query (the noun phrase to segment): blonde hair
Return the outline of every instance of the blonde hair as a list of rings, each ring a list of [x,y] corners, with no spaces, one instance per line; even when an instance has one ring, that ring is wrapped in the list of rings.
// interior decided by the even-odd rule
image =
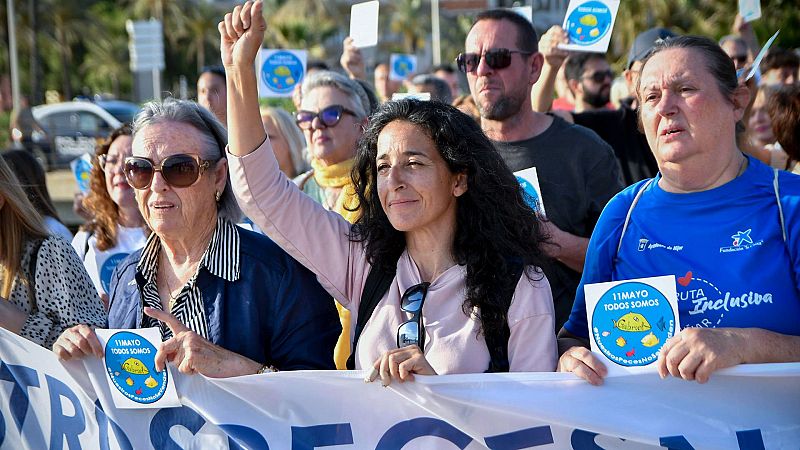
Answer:
[[[279,133],[281,133],[288,145],[295,177],[311,169],[305,154],[305,147],[306,141],[301,131],[290,114],[281,108],[263,107],[259,110],[263,118],[266,116],[276,127]]]
[[[17,178],[11,171],[8,165],[0,157],[0,196],[4,202],[0,210],[0,276],[2,276],[2,283],[0,287],[0,296],[7,299],[10,297],[13,282],[21,272],[20,267],[24,245],[26,241],[44,238],[48,236],[41,216],[28,199]],[[21,278],[26,284],[30,285],[30,280],[23,274]]]

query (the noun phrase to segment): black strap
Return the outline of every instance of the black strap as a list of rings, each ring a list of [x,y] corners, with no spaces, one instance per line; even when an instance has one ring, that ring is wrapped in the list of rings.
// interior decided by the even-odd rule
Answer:
[[[351,352],[346,364],[347,369],[352,370],[355,368],[355,359],[356,347],[364,327],[374,311],[377,305],[389,288],[396,274],[396,265],[391,269],[373,266],[370,271],[363,289],[361,299],[358,310],[357,319]]]
[[[373,267],[368,274],[360,302],[351,352],[346,364],[347,370],[353,370],[355,366],[355,355],[358,341],[365,325],[373,313],[378,303],[388,290],[396,274],[396,265],[393,270],[380,267]],[[509,372],[508,349],[508,341],[510,337],[510,330],[506,320],[502,329],[496,334],[485,334],[485,339],[490,355],[490,365],[486,372]],[[506,295],[513,296],[516,286],[524,271],[524,265],[514,263],[512,275],[516,281]]]
[[[28,286],[28,295],[31,308],[31,312],[36,311],[35,290],[36,282],[36,270],[38,258],[38,254],[45,239],[39,239],[34,242],[27,270]]]

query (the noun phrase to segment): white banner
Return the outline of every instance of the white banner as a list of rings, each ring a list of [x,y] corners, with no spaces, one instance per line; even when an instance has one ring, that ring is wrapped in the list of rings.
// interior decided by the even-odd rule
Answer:
[[[99,359],[63,365],[51,353],[0,328],[0,448],[103,449],[170,449],[243,448],[309,450],[316,448],[396,450],[421,449],[623,449],[662,448],[687,449],[797,449],[800,438],[800,364],[777,364],[741,366],[716,373],[706,385],[673,379],[660,380],[655,373],[609,377],[603,386],[595,387],[564,373],[488,374],[419,377],[413,382],[382,388],[379,382],[365,384],[361,372],[286,372],[218,380],[177,374],[175,380],[183,407],[151,410],[115,410]]]

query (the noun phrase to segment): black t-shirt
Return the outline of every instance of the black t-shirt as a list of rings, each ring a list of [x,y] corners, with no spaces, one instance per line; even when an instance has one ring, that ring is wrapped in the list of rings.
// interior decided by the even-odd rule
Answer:
[[[516,172],[531,167],[536,167],[545,211],[549,220],[560,229],[571,234],[589,238],[605,204],[623,188],[618,163],[610,146],[589,129],[568,123],[557,117],[553,117],[554,121],[544,132],[527,140],[515,142],[495,142],[496,148],[512,171]],[[559,330],[569,315],[581,274],[555,260],[552,266],[544,268],[553,293],[556,317],[556,330]]]
[[[644,134],[639,131],[636,111],[624,102],[620,109],[591,111],[573,114],[575,123],[593,130],[606,142],[612,147],[621,167],[623,179],[626,186],[630,185],[641,180],[654,177],[658,171],[657,163],[650,149]]]

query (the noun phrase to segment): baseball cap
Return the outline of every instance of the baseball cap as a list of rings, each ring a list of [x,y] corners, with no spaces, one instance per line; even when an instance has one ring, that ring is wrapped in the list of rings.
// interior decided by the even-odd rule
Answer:
[[[635,39],[633,44],[630,49],[628,56],[627,67],[629,69],[635,61],[642,60],[654,46],[658,40],[677,36],[678,35],[668,29],[659,27],[660,28],[652,28],[639,34]]]

